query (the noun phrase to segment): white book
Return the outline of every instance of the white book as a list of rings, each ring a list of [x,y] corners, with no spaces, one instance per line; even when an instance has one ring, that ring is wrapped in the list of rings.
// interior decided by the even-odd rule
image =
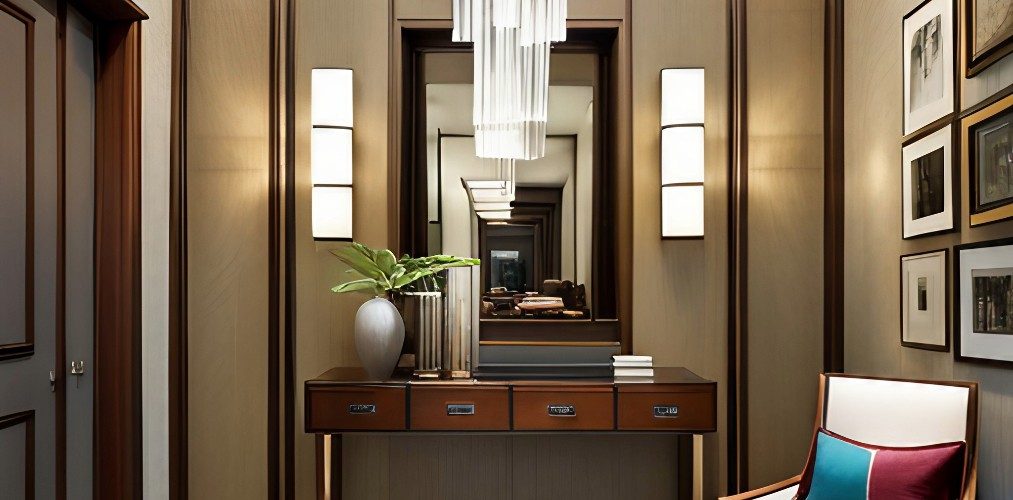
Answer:
[[[614,355],[613,360],[617,362],[653,362],[653,356],[627,355]]]
[[[654,377],[654,370],[651,368],[614,368],[614,377]]]
[[[613,362],[613,367],[634,368],[651,368],[653,364],[649,361],[644,362],[634,361],[617,361]]]

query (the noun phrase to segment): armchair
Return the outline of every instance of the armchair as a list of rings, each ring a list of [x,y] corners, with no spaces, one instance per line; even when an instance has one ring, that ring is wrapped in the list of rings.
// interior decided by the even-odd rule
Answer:
[[[966,441],[962,500],[973,500],[975,496],[977,465],[977,453],[976,442],[978,417],[977,384],[972,382],[933,382],[856,376],[843,374],[821,374],[813,435],[815,440],[817,428],[821,427],[852,440],[884,446],[910,447],[945,442]],[[722,498],[724,500],[783,500],[795,498],[802,474],[778,483],[751,491]],[[805,468],[810,468],[815,447],[811,445]]]

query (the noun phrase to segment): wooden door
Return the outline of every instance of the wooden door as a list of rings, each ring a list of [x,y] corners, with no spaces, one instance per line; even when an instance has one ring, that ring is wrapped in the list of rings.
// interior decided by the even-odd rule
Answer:
[[[0,342],[0,386],[0,483],[3,497],[16,499],[51,498],[55,496],[55,400],[50,374],[55,370],[57,246],[57,47],[55,1],[44,6],[32,0],[0,0],[0,128],[0,235]]]

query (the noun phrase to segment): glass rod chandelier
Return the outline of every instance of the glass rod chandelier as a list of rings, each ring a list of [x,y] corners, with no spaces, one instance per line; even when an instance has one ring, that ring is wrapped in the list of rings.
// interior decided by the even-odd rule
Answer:
[[[552,42],[565,41],[567,0],[453,0],[453,42],[474,42],[474,100],[473,119],[477,157],[519,160],[532,160],[545,156],[545,146],[549,81],[549,55]]]

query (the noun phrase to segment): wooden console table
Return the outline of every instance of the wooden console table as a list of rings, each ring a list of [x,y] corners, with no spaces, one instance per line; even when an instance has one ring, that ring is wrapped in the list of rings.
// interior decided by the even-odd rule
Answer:
[[[502,380],[414,380],[402,375],[387,381],[370,381],[360,368],[334,368],[305,383],[305,432],[317,434],[317,457],[318,499],[331,500],[341,497],[341,433],[357,432],[666,432],[692,435],[692,499],[702,499],[702,434],[714,432],[717,426],[716,383],[702,378],[684,368],[655,368],[655,376],[648,382],[623,382],[610,379]]]

